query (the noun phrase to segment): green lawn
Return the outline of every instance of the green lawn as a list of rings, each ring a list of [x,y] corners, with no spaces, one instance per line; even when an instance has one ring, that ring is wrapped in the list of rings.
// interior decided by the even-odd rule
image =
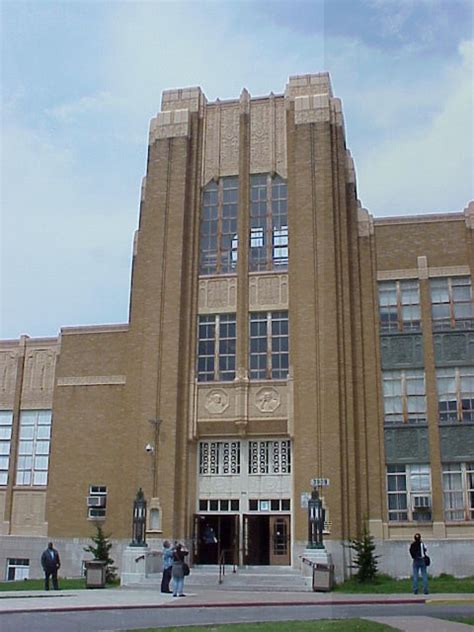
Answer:
[[[7,582],[0,582],[0,591],[34,591],[39,590],[44,591],[44,579],[26,579],[28,580],[23,580]],[[85,578],[66,579],[64,578],[59,578],[59,588],[63,590],[70,590],[85,589]],[[108,585],[106,587],[117,587],[120,583],[117,581],[116,583]]]
[[[392,627],[374,622],[357,619],[346,619],[344,620],[328,620],[298,621],[255,623],[232,624],[203,626],[187,626],[160,628],[148,628],[139,632],[183,632],[183,630],[189,630],[189,632],[387,632],[396,630]],[[127,632],[134,632],[132,629]]]
[[[412,587],[411,578],[397,580],[385,575],[380,575],[372,582],[360,583],[354,578],[336,586],[335,590],[339,592],[348,593],[396,594],[403,593],[412,593]],[[429,593],[467,593],[474,594],[474,577],[462,578],[456,578],[450,575],[443,574],[438,577],[429,577]],[[421,578],[420,580],[420,590],[421,588]]]

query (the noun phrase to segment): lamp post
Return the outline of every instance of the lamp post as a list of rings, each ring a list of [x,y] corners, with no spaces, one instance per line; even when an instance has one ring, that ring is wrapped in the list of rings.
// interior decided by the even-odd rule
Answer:
[[[146,547],[146,542],[145,528],[146,522],[146,512],[147,504],[142,490],[140,487],[133,503],[132,535],[132,541],[130,544],[131,547]]]
[[[159,417],[155,419],[149,419],[149,423],[153,426],[154,432],[154,445],[152,450],[150,451],[152,459],[152,497],[155,498],[157,497],[158,482],[157,479],[157,468],[158,448],[160,428],[162,421]]]

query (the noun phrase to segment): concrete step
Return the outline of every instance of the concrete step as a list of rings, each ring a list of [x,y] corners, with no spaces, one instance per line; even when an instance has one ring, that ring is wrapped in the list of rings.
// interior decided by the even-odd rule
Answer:
[[[230,566],[226,567],[222,583],[219,584],[219,567],[215,565],[192,566],[190,576],[185,578],[185,585],[191,588],[210,588],[218,590],[262,592],[306,592],[311,589],[299,570],[288,567],[273,566],[237,567],[235,574]],[[145,588],[159,587],[161,583],[161,574],[149,574],[139,585]]]

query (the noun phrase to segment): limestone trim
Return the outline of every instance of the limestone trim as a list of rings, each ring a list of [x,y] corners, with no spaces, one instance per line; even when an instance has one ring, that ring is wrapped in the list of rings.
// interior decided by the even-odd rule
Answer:
[[[465,218],[463,213],[446,213],[442,214],[411,215],[391,217],[375,218],[375,227],[379,226],[400,224],[426,223],[456,221],[461,221]]]
[[[295,125],[322,122],[330,122],[331,118],[330,105],[330,100],[328,94],[311,94],[313,95],[299,96],[295,97]]]
[[[61,335],[86,334],[112,333],[127,332],[129,328],[129,324],[111,324],[107,325],[95,325],[87,326],[69,327],[65,327],[61,328]]]
[[[457,276],[464,276],[470,274],[470,270],[469,266],[447,266],[443,267],[432,267],[428,268],[430,278],[431,277]]]
[[[190,112],[188,108],[165,111],[157,114],[157,116],[150,121],[149,144],[151,145],[157,140],[165,138],[182,137],[188,137],[190,133]]]
[[[57,379],[57,386],[86,386],[109,385],[124,385],[126,382],[126,375],[113,375],[111,376],[85,376],[63,377]]]
[[[470,266],[456,266],[434,267],[425,267],[419,264],[419,268],[381,271],[377,272],[377,281],[386,280],[413,279],[417,278],[422,279],[437,277],[464,276],[470,274]],[[422,257],[417,258],[422,260],[424,258]]]
[[[464,213],[466,225],[468,229],[474,230],[474,201],[470,201],[468,205],[464,210]]]
[[[373,218],[365,208],[360,207],[358,210],[358,233],[359,237],[370,237],[374,232],[374,222]],[[355,179],[355,173],[354,176]]]
[[[331,97],[333,96],[330,77],[328,72],[290,76],[285,91],[285,96],[291,98],[304,95],[325,94]]]

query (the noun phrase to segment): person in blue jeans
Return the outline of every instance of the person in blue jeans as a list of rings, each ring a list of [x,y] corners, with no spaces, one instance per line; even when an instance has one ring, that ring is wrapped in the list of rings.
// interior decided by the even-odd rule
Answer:
[[[425,557],[427,550],[421,539],[421,534],[417,533],[414,536],[414,541],[411,543],[409,551],[413,561],[413,593],[418,594],[419,573],[421,572],[423,590],[423,594],[428,594],[428,583],[427,568],[425,562]]]
[[[173,550],[169,541],[165,540],[163,543],[162,557],[163,563],[163,572],[161,586],[161,593],[171,593],[170,586],[171,579],[172,575],[173,555]]]
[[[184,587],[184,568],[185,556],[188,555],[188,551],[179,543],[175,547],[173,553],[172,575],[173,581],[173,597],[183,597],[186,595],[183,593]]]

